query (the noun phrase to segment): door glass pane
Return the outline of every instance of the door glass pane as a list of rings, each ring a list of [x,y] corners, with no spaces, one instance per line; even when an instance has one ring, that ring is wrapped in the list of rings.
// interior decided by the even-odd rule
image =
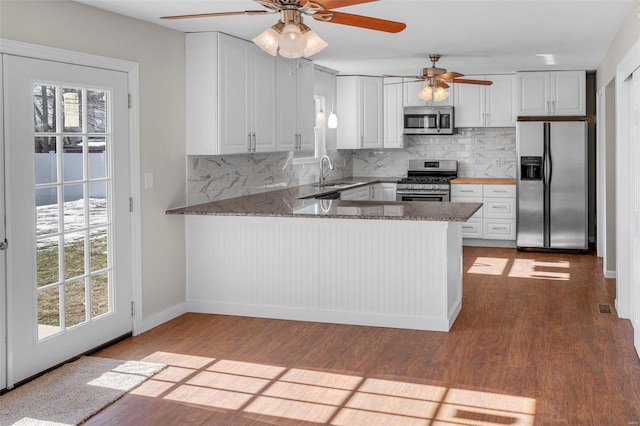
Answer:
[[[57,182],[57,137],[35,137],[35,184],[52,183]]]
[[[85,228],[85,203],[83,191],[84,185],[80,184],[76,184],[74,185],[67,185],[63,187],[64,197],[64,230],[67,231]]]
[[[63,88],[62,92],[63,110],[62,118],[63,120],[63,132],[69,132],[78,133],[82,132],[82,89]]]
[[[87,133],[106,133],[107,92],[98,90],[87,90],[87,97],[88,104],[87,113]]]
[[[88,144],[88,169],[89,179],[98,179],[107,177],[107,158],[106,145],[107,141],[105,136],[90,136]]]
[[[56,100],[56,88],[45,84],[36,84],[34,87],[34,131],[37,133],[43,133],[56,132],[56,109],[57,105]]]
[[[108,223],[107,198],[107,181],[98,181],[89,183],[89,197],[90,202],[89,207],[89,222],[90,226],[101,225]]]
[[[59,188],[55,187],[46,187],[42,188],[36,189],[36,218],[37,222],[36,231],[37,236],[59,232],[59,209],[57,192]]]
[[[59,292],[60,287],[55,287],[38,291],[38,335],[40,339],[44,338],[61,331],[60,323],[60,297]]]
[[[102,228],[92,229],[90,232],[90,271],[95,272],[108,268],[108,235],[107,228]]]
[[[68,279],[80,276],[85,273],[85,232],[77,232],[65,235],[64,250],[64,278]]]
[[[65,286],[65,323],[66,327],[71,327],[85,321],[86,314],[85,285],[85,279],[81,279],[71,282]]]
[[[84,171],[83,158],[84,160],[83,152],[84,138],[79,136],[65,136],[63,139],[63,180],[66,182],[83,180]]]
[[[94,318],[109,312],[109,288],[108,284],[109,280],[109,273],[107,272],[96,274],[91,276],[91,317]]]
[[[59,282],[59,262],[59,237],[51,237],[38,240],[36,250],[37,268],[37,286],[42,287]]]

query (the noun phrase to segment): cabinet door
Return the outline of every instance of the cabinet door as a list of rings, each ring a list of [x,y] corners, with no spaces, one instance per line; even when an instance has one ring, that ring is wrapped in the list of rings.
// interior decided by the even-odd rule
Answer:
[[[561,72],[552,72],[551,74],[553,93],[551,100],[552,115],[567,116],[584,116],[586,113],[586,73],[583,71],[563,71]]]
[[[296,101],[297,132],[299,136],[299,149],[306,150],[311,150],[311,156],[313,156],[313,152],[315,148],[315,135],[314,128],[315,124],[314,101],[314,67],[313,62],[308,60],[298,59],[296,62],[296,81],[297,103]]]
[[[219,155],[218,138],[218,98],[217,94],[218,82],[218,33],[190,33],[185,35],[186,47],[186,131],[187,155]]]
[[[288,151],[293,150],[297,147],[297,143],[296,108],[297,97],[296,92],[296,61],[278,56],[276,60],[277,78],[277,127],[278,151]]]
[[[494,83],[485,87],[485,127],[515,127],[516,123],[516,115],[515,111],[516,99],[516,79],[515,75],[491,75],[486,78]]]
[[[383,96],[383,148],[404,148],[403,135],[403,88],[402,79],[396,78],[387,78],[382,82],[384,83]]]
[[[251,51],[252,66],[250,67],[251,75],[251,83],[252,106],[251,110],[252,120],[252,129],[253,147],[255,152],[273,152],[277,150],[276,125],[277,121],[276,112],[276,66],[275,58],[264,52],[260,49],[252,46]]]
[[[362,77],[361,82],[361,137],[361,148],[382,148],[382,121],[383,117],[382,110],[382,79],[377,77]]]
[[[455,92],[455,120],[454,122],[456,127],[483,127],[485,124],[485,86],[466,84],[459,84]],[[470,79],[484,80],[485,76],[469,76]]]
[[[220,36],[218,64],[219,76],[218,94],[219,114],[219,134],[220,154],[227,154],[246,153],[251,151],[250,104],[249,49],[251,45],[243,40],[228,36]]]
[[[517,74],[517,83],[518,89],[517,100],[518,104],[517,113],[518,116],[540,116],[549,115],[550,111],[550,101],[548,95],[550,87],[550,76],[548,72],[527,72]]]

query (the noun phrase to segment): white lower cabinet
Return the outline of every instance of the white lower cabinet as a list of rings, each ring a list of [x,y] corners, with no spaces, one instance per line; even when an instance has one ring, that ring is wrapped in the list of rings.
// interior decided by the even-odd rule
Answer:
[[[345,190],[340,192],[340,200],[349,200],[366,201],[370,200],[370,185],[365,185],[367,186],[363,186],[351,189]]]
[[[462,232],[463,238],[472,239],[499,240],[515,241],[516,215],[516,190],[515,185],[465,184],[453,184],[451,188],[451,202],[480,202],[484,205],[466,222],[462,226]]]
[[[396,193],[397,183],[378,183],[376,184],[370,185],[370,199],[377,201],[396,201]]]

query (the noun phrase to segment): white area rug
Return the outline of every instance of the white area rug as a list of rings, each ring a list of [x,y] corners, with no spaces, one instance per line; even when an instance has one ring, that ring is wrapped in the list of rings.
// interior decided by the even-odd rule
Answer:
[[[48,425],[77,425],[99,411],[164,368],[164,364],[136,361],[127,361],[95,357],[83,357],[78,360],[64,365],[28,383],[0,396],[0,425]]]

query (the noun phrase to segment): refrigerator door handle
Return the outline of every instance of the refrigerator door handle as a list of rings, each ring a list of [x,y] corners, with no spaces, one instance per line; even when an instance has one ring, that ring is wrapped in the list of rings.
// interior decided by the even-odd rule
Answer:
[[[552,162],[550,144],[550,123],[544,123],[544,134],[543,157],[543,194],[544,198],[543,202],[544,216],[544,234],[543,239],[545,248],[549,248],[551,239],[551,231],[550,227],[551,223],[550,219],[551,211],[551,190],[552,168]]]

